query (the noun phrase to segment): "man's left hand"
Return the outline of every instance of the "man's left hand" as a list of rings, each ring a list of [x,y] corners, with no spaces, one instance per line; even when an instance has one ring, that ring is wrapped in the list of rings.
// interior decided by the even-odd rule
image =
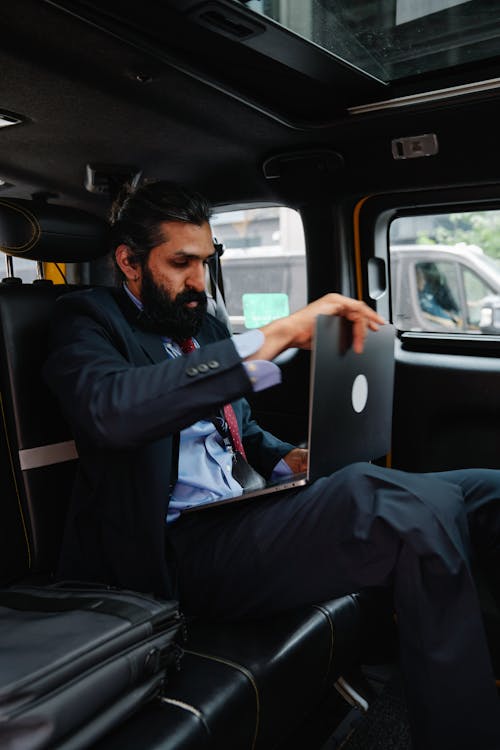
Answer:
[[[293,473],[299,473],[307,471],[308,449],[298,448],[294,448],[287,454],[284,457],[285,462],[289,465]]]

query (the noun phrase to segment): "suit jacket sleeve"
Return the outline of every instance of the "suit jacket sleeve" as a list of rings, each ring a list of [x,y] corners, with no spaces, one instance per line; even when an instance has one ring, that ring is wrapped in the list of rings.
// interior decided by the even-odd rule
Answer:
[[[116,449],[131,448],[175,433],[212,412],[223,404],[238,398],[251,390],[251,383],[230,338],[220,340],[220,331],[212,326],[205,334],[206,344],[186,357],[171,359],[166,357],[159,337],[131,327],[118,308],[112,296],[102,288],[66,295],[59,300],[52,336],[51,353],[44,367],[44,376],[60,399],[64,413],[71,425],[80,446],[87,444],[91,450],[97,447]]]

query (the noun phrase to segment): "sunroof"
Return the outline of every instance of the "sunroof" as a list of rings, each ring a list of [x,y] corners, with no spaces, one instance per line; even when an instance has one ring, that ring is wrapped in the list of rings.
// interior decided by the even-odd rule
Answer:
[[[239,0],[233,2],[267,17],[349,63],[382,80],[388,82],[498,57],[500,50],[500,2],[492,0]]]

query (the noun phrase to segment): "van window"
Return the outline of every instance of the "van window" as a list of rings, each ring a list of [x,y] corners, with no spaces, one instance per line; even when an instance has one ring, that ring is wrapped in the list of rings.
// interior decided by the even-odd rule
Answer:
[[[390,254],[393,321],[398,329],[403,331],[446,332],[464,332],[476,334],[497,333],[493,328],[494,308],[500,307],[500,210],[399,217],[392,221],[390,228]]]
[[[462,327],[463,322],[460,316],[461,311],[459,301],[460,297],[458,285],[457,264],[453,262],[416,262],[414,268],[418,303],[420,311],[427,320],[436,322],[448,328]]]
[[[285,316],[305,305],[307,300],[307,288],[304,235],[300,215],[291,208],[266,206],[261,208],[249,208],[219,212],[211,220],[214,237],[225,246],[221,262],[226,305],[232,326],[235,332],[264,325],[274,319]]]

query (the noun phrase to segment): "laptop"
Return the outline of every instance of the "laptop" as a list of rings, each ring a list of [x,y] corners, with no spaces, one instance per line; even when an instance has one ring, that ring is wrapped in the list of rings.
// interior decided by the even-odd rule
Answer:
[[[394,372],[394,348],[395,330],[393,325],[386,323],[376,332],[368,331],[362,355],[352,350],[352,324],[342,317],[321,315],[317,318],[312,348],[309,403],[308,442],[308,465],[306,473],[292,474],[268,482],[263,488],[206,502],[183,510],[182,514],[194,512],[254,498],[303,486],[356,461],[371,461],[382,457],[390,451],[391,443]]]

